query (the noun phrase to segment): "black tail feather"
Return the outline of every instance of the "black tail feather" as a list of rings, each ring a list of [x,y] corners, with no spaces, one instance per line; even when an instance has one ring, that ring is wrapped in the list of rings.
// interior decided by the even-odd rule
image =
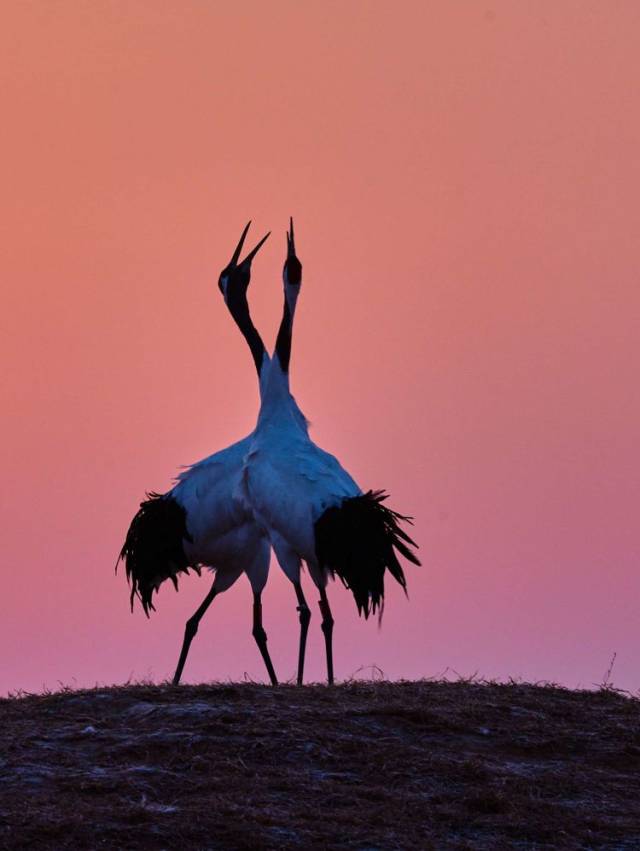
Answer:
[[[199,572],[199,566],[190,564],[184,551],[183,540],[192,540],[187,529],[185,509],[169,494],[148,493],[132,521],[118,559],[124,561],[127,579],[131,584],[130,604],[133,611],[135,596],[139,597],[146,615],[155,608],[152,601],[152,595],[166,579],[170,579],[178,590],[178,574],[187,573],[190,567]]]
[[[412,518],[397,513],[382,504],[389,497],[384,491],[378,490],[343,500],[341,505],[328,508],[315,524],[316,553],[320,565],[339,577],[343,584],[352,591],[360,614],[368,618],[370,612],[381,611],[384,601],[384,574],[387,569],[406,592],[406,578],[395,551],[417,566],[421,563],[409,547],[418,547],[400,526],[400,522],[412,523]]]

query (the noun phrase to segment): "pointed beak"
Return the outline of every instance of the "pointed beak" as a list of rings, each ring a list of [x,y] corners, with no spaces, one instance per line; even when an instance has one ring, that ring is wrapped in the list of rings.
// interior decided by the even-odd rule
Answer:
[[[284,266],[283,273],[285,277],[285,282],[295,287],[299,287],[301,283],[301,277],[302,267],[300,262],[296,255],[293,220],[291,216],[289,229],[286,234],[287,242],[287,257]]]
[[[290,228],[287,234],[287,240],[288,256],[295,256],[295,252],[294,231],[293,220],[290,216]]]
[[[240,264],[238,262],[248,230],[251,224],[251,219],[245,227],[229,264],[227,268],[230,269],[234,267],[243,266],[248,267],[255,256],[270,234],[269,231],[244,259]]]
[[[242,262],[242,265],[250,265],[253,259],[261,247],[270,235],[269,231],[259,242],[249,254],[245,258]]]
[[[235,250],[229,265],[232,266],[236,266],[248,231],[251,224],[251,219],[245,227],[243,231],[237,246]]]

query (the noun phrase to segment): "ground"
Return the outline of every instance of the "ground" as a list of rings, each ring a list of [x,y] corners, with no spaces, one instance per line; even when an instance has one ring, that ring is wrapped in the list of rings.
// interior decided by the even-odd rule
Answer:
[[[353,682],[332,688],[252,685],[132,686],[0,699],[0,849],[359,849],[640,849],[640,702],[609,689],[587,692],[529,685],[428,682]]]

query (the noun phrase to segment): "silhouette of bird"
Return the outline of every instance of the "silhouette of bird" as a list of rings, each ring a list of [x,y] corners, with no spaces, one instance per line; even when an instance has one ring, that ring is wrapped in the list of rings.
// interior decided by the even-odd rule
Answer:
[[[332,628],[333,620],[326,592],[327,579],[336,575],[353,592],[360,615],[383,609],[384,575],[387,569],[406,591],[406,581],[396,551],[418,566],[420,562],[410,548],[417,546],[401,527],[399,522],[412,520],[382,505],[388,496],[382,491],[363,492],[335,458],[321,449],[308,437],[308,423],[288,389],[293,321],[302,278],[302,267],[296,253],[292,219],[287,234],[287,257],[283,268],[284,304],[273,359],[269,357],[250,316],[246,294],[250,280],[251,261],[269,235],[265,236],[241,263],[237,263],[250,223],[246,226],[231,260],[218,279],[227,307],[250,347],[258,376],[262,404],[254,433],[188,468],[167,494],[149,494],[131,523],[120,557],[125,563],[127,577],[131,582],[131,606],[138,596],[147,615],[153,608],[152,595],[167,578],[178,588],[178,574],[207,567],[216,573],[211,589],[187,624],[173,684],[178,684],[199,623],[216,595],[230,588],[244,571],[253,589],[253,633],[273,685],[277,682],[262,622],[261,595],[268,577],[270,547],[296,591],[300,624],[297,682],[302,684],[307,636],[311,614],[301,586],[301,560],[305,561],[319,591],[329,684],[333,682]]]
[[[298,682],[302,682],[307,634],[310,615],[300,584],[301,560],[306,563],[311,577],[320,594],[321,627],[325,638],[328,682],[334,681],[332,643],[333,619],[326,591],[328,577],[337,575],[354,596],[359,613],[367,618],[370,612],[382,611],[386,570],[406,590],[406,580],[397,553],[416,565],[421,564],[411,549],[417,546],[399,524],[412,519],[385,506],[387,494],[382,490],[363,492],[337,459],[317,446],[309,437],[307,422],[290,392],[289,375],[293,322],[302,279],[302,266],[296,254],[292,219],[287,239],[287,256],[283,270],[284,298],[283,314],[273,357],[266,376],[258,422],[245,457],[241,487],[246,508],[266,532],[280,565],[296,589],[301,627],[299,649]]]
[[[132,521],[118,560],[124,560],[127,578],[131,584],[131,608],[138,596],[147,617],[154,608],[152,597],[166,579],[171,579],[177,590],[179,574],[194,569],[200,576],[201,566],[216,572],[211,588],[196,612],[186,622],[183,643],[173,681],[176,685],[180,680],[190,646],[202,618],[216,596],[230,588],[243,572],[248,576],[253,593],[253,634],[273,685],[278,683],[267,647],[267,636],[262,624],[261,595],[268,577],[270,546],[267,534],[254,520],[252,513],[234,494],[240,489],[244,457],[252,444],[250,435],[193,465],[179,475],[173,488],[165,494],[149,493]],[[242,261],[238,262],[250,223],[245,228],[229,263],[220,274],[218,283],[228,309],[248,344],[256,367],[261,394],[264,388],[270,360],[260,336],[252,322],[247,300],[252,260],[269,235],[269,232]]]

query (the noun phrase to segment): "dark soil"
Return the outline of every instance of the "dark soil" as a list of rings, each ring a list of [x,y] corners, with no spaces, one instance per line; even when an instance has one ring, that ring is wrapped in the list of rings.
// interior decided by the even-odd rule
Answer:
[[[0,849],[314,849],[640,849],[640,702],[609,690],[575,692],[553,687],[441,682],[394,683],[378,682],[312,687],[239,685],[183,686],[130,686],[0,700]]]

